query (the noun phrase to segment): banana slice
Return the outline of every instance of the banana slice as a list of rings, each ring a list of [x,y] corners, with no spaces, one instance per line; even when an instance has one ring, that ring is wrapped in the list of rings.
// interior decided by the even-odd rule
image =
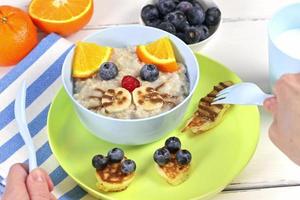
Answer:
[[[107,111],[111,113],[121,112],[122,111],[126,109],[131,105],[132,99],[131,95],[128,90],[118,87],[120,88],[111,89],[107,90],[102,97],[102,105],[105,109]]]
[[[143,109],[144,110],[149,111],[161,108],[163,105],[163,99],[161,96],[154,88],[142,86],[143,87],[136,88],[133,92],[133,100],[136,106]]]

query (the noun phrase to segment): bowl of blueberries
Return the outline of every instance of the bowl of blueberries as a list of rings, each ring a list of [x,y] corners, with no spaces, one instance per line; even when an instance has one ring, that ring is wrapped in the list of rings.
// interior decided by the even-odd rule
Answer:
[[[220,26],[222,20],[221,16],[221,12],[219,8],[215,2],[211,0],[149,0],[148,4],[144,6],[141,10],[141,16],[140,20],[143,25],[149,26],[161,29],[175,35],[186,43],[192,50],[197,51],[201,50],[207,43],[216,33]]]

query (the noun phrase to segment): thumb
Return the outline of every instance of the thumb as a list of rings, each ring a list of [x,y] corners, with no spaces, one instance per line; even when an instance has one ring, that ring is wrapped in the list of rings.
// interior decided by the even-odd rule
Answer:
[[[26,182],[27,187],[29,195],[31,200],[47,200],[51,199],[51,195],[49,189],[47,181],[47,178],[44,172],[40,169],[34,169],[28,176]]]
[[[273,114],[275,114],[277,109],[277,101],[276,97],[272,97],[267,99],[264,101],[264,107],[265,109]]]

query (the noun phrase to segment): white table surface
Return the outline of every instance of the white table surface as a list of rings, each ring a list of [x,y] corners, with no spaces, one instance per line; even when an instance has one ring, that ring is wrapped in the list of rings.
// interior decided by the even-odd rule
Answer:
[[[253,0],[249,1],[237,0],[216,0],[222,10],[224,21],[220,31],[217,35],[201,52],[203,54],[213,58],[219,61],[238,74],[243,80],[254,82],[269,92],[268,79],[267,23],[274,12],[279,8],[290,3],[298,1],[292,0]],[[214,200],[287,200],[299,199],[300,193],[300,168],[287,159],[270,141],[268,137],[268,128],[272,120],[269,114],[261,110],[261,135],[257,150],[253,158],[243,172],[229,185],[225,191],[216,196]],[[138,23],[140,8],[145,4],[146,0],[94,0],[95,4],[95,12],[92,20],[83,30],[69,37],[70,40],[76,41],[97,30],[112,25]],[[20,5],[25,6],[29,0],[1,0],[0,4]],[[0,78],[12,68],[0,68]]]

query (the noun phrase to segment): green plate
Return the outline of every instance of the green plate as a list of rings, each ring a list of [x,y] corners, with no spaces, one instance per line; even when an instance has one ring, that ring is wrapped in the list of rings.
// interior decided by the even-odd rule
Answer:
[[[106,154],[108,150],[116,146],[116,145],[106,142],[92,135],[80,122],[65,91],[62,89],[55,98],[49,112],[48,120],[49,140],[51,148],[58,161],[64,170],[84,189],[92,195],[99,198],[104,199],[157,200],[172,199],[176,200],[195,199],[205,199],[211,197],[226,187],[241,171],[246,165],[255,151],[259,136],[259,113],[257,107],[253,106],[232,106],[224,116],[223,122],[215,128],[201,135],[193,135],[186,133],[182,133],[177,129],[167,134],[159,141],[147,145],[137,146],[119,146],[124,150],[127,157],[136,161],[137,165],[137,171],[135,179],[125,191],[113,193],[103,193],[96,188],[96,184],[95,171],[91,164],[92,157],[96,154]],[[170,136],[176,136],[180,138],[182,142],[182,147],[188,149],[192,154],[192,165],[189,180],[178,186],[171,186],[157,173],[153,159],[153,152],[158,148],[163,146],[165,139]],[[206,57],[200,55],[196,55],[201,67],[201,79],[184,118],[181,124],[181,128],[187,119],[192,115],[197,106],[199,99],[211,91],[212,87],[222,81],[231,80],[238,83],[241,80],[235,74],[220,64]]]

